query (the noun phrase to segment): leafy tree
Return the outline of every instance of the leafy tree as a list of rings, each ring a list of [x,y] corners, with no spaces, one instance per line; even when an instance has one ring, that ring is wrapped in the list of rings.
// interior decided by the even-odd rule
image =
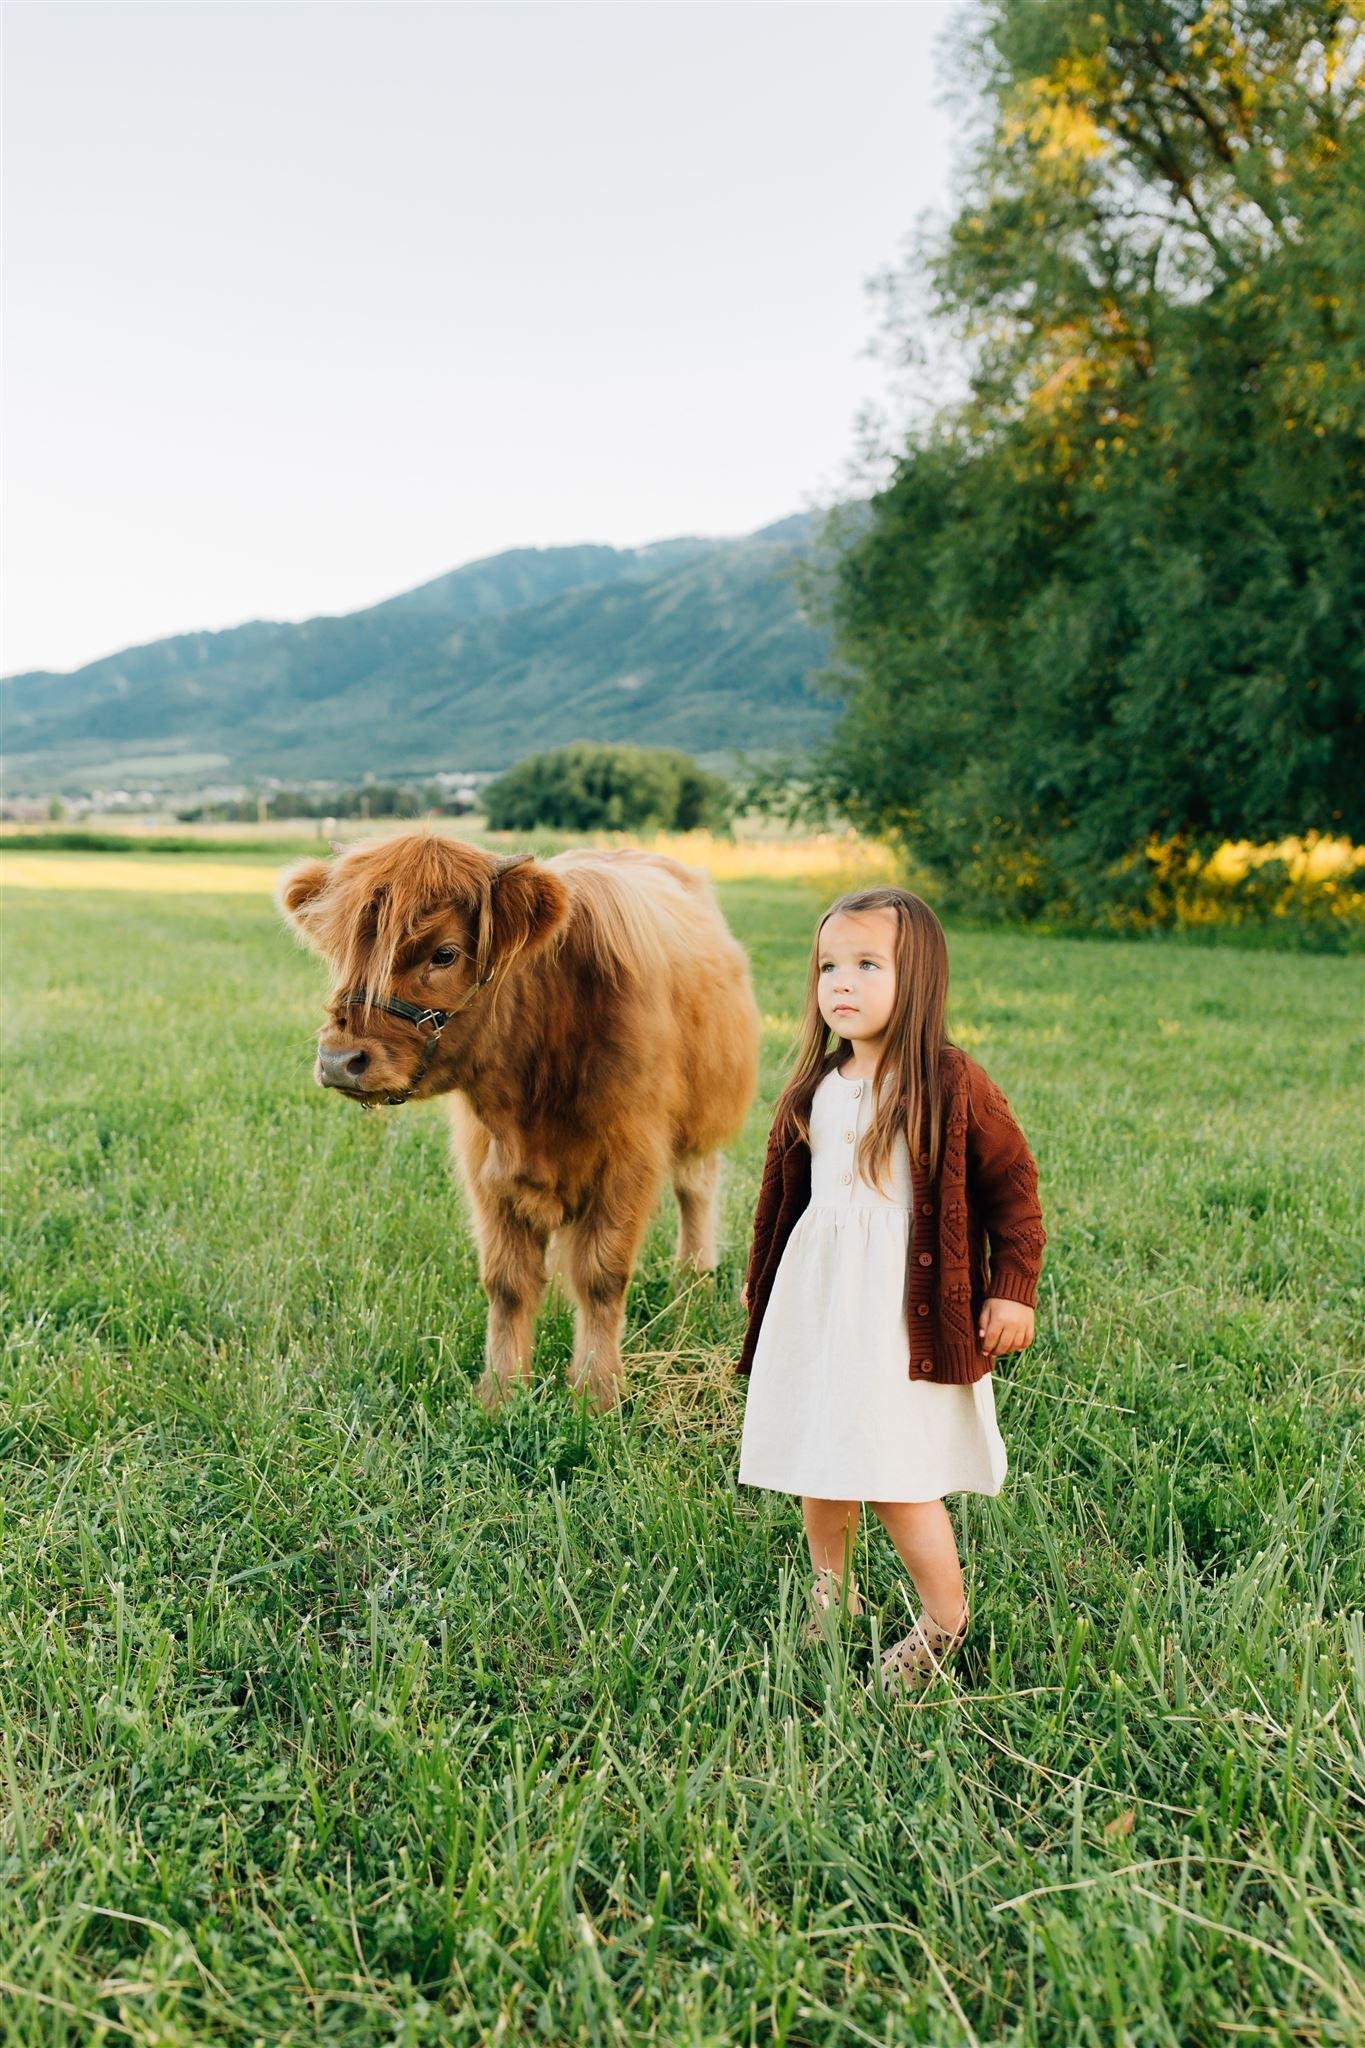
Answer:
[[[892,333],[905,345],[925,290],[967,364],[967,395],[915,430],[835,569],[832,601],[846,713],[819,770],[822,792],[865,826],[891,834],[962,893],[1028,911],[1086,908],[1151,889],[1150,842],[1196,852],[1230,837],[1365,831],[1365,373],[1360,348],[1365,279],[1365,163],[1360,6],[1275,0],[992,0],[977,9],[958,58],[984,109],[966,203],[940,242],[921,246],[889,288]]]
[[[686,754],[672,750],[578,742],[564,748],[527,758],[487,787],[482,801],[490,827],[501,830],[522,830],[543,826],[572,831],[674,829],[727,824],[730,811],[730,789],[724,781],[701,770]]]

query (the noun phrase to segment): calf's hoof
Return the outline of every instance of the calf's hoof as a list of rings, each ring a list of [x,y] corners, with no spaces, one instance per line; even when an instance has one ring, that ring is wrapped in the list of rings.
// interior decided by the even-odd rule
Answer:
[[[495,1413],[507,1402],[510,1392],[510,1385],[489,1368],[481,1375],[475,1386],[475,1396],[487,1415]]]
[[[625,1380],[623,1370],[591,1367],[571,1379],[571,1391],[598,1414],[605,1414],[618,1407],[623,1397]]]

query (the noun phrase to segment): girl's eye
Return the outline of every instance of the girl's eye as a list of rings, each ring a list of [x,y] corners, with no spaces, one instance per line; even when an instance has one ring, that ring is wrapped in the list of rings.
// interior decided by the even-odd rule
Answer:
[[[869,967],[875,969],[877,963],[870,960],[865,959],[859,962],[860,968],[865,967]]]
[[[457,949],[452,946],[442,946],[434,951],[430,960],[431,965],[439,968],[452,965],[457,956]]]

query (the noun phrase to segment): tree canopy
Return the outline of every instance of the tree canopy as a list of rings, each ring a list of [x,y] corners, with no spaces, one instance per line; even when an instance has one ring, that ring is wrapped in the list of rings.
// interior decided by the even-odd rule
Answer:
[[[1361,6],[1279,0],[987,0],[961,38],[959,63],[983,113],[965,203],[943,238],[919,249],[890,289],[893,331],[925,292],[967,366],[965,396],[913,430],[837,567],[832,595],[845,715],[821,766],[822,785],[860,824],[898,837],[920,862],[983,898],[1009,892],[1012,909],[1076,908],[1149,886],[1144,848],[1321,832],[1365,836],[1365,369],[1360,352],[1365,243]]]
[[[728,823],[731,801],[730,785],[700,769],[688,755],[674,750],[580,742],[526,759],[488,786],[481,799],[490,827],[501,830],[522,830],[543,826],[571,831],[669,829],[685,830]]]

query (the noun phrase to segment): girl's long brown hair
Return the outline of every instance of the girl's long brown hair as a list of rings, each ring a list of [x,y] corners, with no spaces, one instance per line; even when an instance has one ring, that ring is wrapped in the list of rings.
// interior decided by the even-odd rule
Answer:
[[[897,922],[893,954],[896,984],[894,1006],[873,1084],[873,1118],[859,1148],[859,1167],[873,1185],[883,1184],[897,1137],[909,1131],[912,1149],[918,1149],[918,1133],[926,1134],[930,1178],[937,1178],[942,1154],[944,1105],[940,1055],[951,1043],[944,1032],[949,973],[946,937],[935,913],[919,896],[895,886],[880,886],[842,895],[822,914],[811,950],[804,1012],[793,1073],[776,1104],[774,1127],[809,1144],[811,1103],[820,1080],[841,1058],[845,1043],[825,1022],[818,1005],[820,939],[824,924],[833,916],[891,909]]]

